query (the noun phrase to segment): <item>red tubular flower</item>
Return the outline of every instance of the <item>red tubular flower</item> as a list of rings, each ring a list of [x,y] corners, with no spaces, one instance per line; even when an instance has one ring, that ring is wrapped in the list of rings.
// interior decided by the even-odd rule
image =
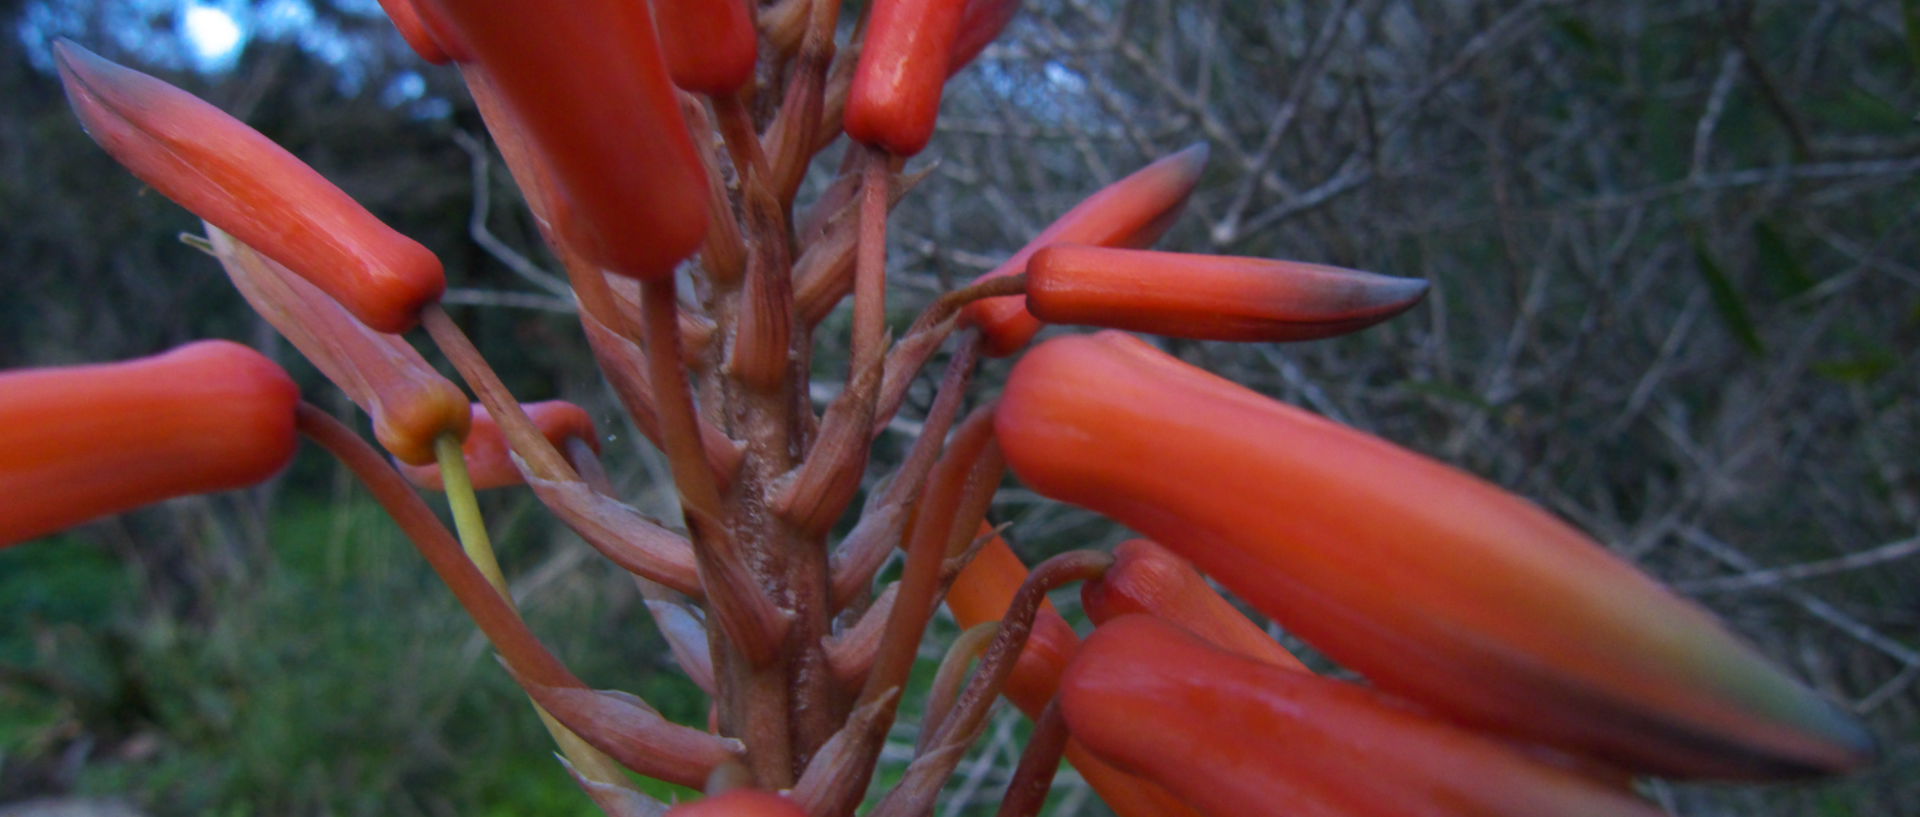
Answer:
[[[298,392],[292,381],[277,365],[251,349],[225,341],[201,341],[151,357],[117,363],[0,372],[0,519],[0,547],[38,537],[82,522],[173,497],[238,488],[259,482],[278,472],[291,459],[297,443],[294,421]]]
[[[869,12],[864,43],[849,92],[843,128],[854,140],[884,148],[897,156],[912,156],[923,150],[931,139],[954,45],[967,0],[876,0]]]
[[[1312,264],[1265,259],[1105,248],[1080,245],[1055,245],[1035,252],[1028,264],[1027,310],[1046,323],[1098,326],[1186,338],[1237,341],[1301,341],[1337,336],[1372,326],[1409,309],[1426,295],[1428,282]]]
[[[293,270],[341,303],[366,325],[383,332],[402,332],[414,325],[421,307],[438,299],[444,290],[444,275],[438,259],[424,247],[388,227],[296,157],[224,112],[167,83],[108,61],[64,39],[53,44],[56,60],[70,103],[90,136],[134,174],[171,199]]]
[[[1086,244],[1105,247],[1141,248],[1152,244],[1171,226],[1199,179],[1210,151],[1205,144],[1196,144],[1151,164],[1093,194],[1055,221],[1001,265],[976,279],[973,283],[1025,272],[1034,253],[1055,243]],[[1042,326],[1039,320],[1027,310],[1025,298],[1017,296],[983,299],[967,306],[965,318],[984,332],[990,356],[1008,356],[1024,348]]]
[[[440,65],[448,63],[452,59],[425,24],[411,0],[378,0],[381,6],[411,49],[419,56],[431,64]]]
[[[214,252],[236,287],[259,314],[272,325],[372,419],[376,438],[388,451],[405,463],[420,465],[435,461],[434,441],[443,434],[466,437],[470,422],[466,393],[437,372],[403,337],[371,330],[316,287],[209,223],[208,232]]]
[[[1001,619],[1029,572],[1026,567],[1001,536],[994,535],[955,578],[946,596],[946,605],[963,628]],[[1079,638],[1048,602],[1038,613],[1027,643],[1003,689],[1003,694],[1034,720],[1057,692],[1064,669],[1079,646]],[[1065,755],[1104,802],[1121,817],[1198,817],[1191,809],[1157,785],[1117,769],[1091,755],[1079,743],[1069,742]],[[993,534],[991,525],[981,525],[980,535]]]
[[[718,96],[732,94],[753,78],[757,55],[758,32],[743,0],[651,0],[661,48],[673,83],[685,90]]]
[[[1320,817],[1534,817],[1652,817],[1661,813],[1626,790],[1535,760],[1498,741],[1422,715],[1365,687],[1276,667],[1213,648],[1191,634],[1149,616],[1124,616],[1098,628],[1078,652],[1063,681],[1060,700],[1070,733],[1097,754],[1166,786],[1212,817],[1231,817],[1282,812]]]
[[[589,262],[616,273],[643,279],[663,278],[699,246],[707,228],[706,179],[677,103],[646,2],[631,0],[573,0],[562,13],[502,0],[417,0],[423,16],[443,22],[479,65],[552,176],[555,187],[570,203],[557,227],[561,238]]]
[[[949,58],[948,75],[956,74],[974,60],[1002,31],[1020,9],[1021,0],[967,0]]]
[[[511,448],[500,428],[483,405],[475,403],[471,405],[472,427],[461,446],[472,485],[475,490],[485,490],[524,483],[523,476],[513,463]],[[556,400],[522,405],[537,428],[557,448],[564,451],[568,438],[577,438],[586,442],[597,452],[599,448],[598,435],[591,418],[583,408],[569,402]],[[401,470],[415,485],[434,490],[444,490],[440,468],[436,462],[424,465],[406,465]]]
[[[1122,543],[1113,551],[1116,561],[1101,580],[1082,585],[1083,608],[1097,625],[1128,614],[1152,615],[1184,629],[1223,650],[1276,666],[1305,671],[1305,665],[1212,589],[1190,563],[1150,540],[1134,539]]]
[[[1547,512],[1463,472],[1265,397],[1179,361],[1130,336],[1109,332],[1043,343],[1016,365],[997,410],[997,435],[1012,469],[1035,491],[1111,515],[1186,557],[1279,623],[1384,688],[1462,722],[1646,772],[1689,777],[1762,778],[1845,771],[1870,761],[1873,741],[1858,723],[1770,665],[1704,610],[1678,597]]]
[[[679,804],[666,812],[666,817],[807,817],[805,810],[788,798],[771,792],[745,789],[738,789],[721,794]]]

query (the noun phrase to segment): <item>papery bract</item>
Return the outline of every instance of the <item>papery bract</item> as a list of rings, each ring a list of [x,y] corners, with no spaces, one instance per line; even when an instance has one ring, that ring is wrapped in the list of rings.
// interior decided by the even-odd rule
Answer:
[[[1150,540],[1134,539],[1122,543],[1114,549],[1115,563],[1100,580],[1082,586],[1083,608],[1097,625],[1125,615],[1144,614],[1158,617],[1226,651],[1284,668],[1306,670],[1305,665],[1212,589],[1189,562]]]
[[[1051,341],[1031,351],[1015,368],[997,411],[998,436],[1015,474],[1042,494],[1106,513],[1181,554],[1292,632],[1384,688],[1463,722],[1651,773],[1722,778],[1763,778],[1849,770],[1872,757],[1872,740],[1855,721],[1773,667],[1698,606],[1682,600],[1551,514],[1468,474],[1247,390],[1115,331]]]
[[[1429,289],[1426,281],[1289,261],[1059,244],[1039,250],[1028,262],[1027,311],[1045,323],[1097,326],[1185,338],[1236,341],[1297,341],[1339,336],[1377,324],[1413,307]]]
[[[875,0],[869,11],[865,39],[849,93],[843,124],[848,136],[863,143],[882,147],[898,156],[912,156],[924,149],[932,136],[949,67],[949,59],[967,0]]]
[[[155,356],[117,363],[0,372],[0,547],[21,542],[95,518],[173,497],[238,488],[260,482],[280,471],[293,455],[298,439],[293,425],[298,389],[280,367],[251,349],[227,341],[201,341]]]
[[[744,0],[651,0],[661,47],[672,81],[682,89],[714,95],[732,94],[752,80],[757,56],[758,33]]]
[[[559,237],[588,261],[611,272],[647,280],[671,275],[678,263],[698,248],[707,228],[706,181],[667,72],[647,3],[639,0],[573,0],[565,10],[533,10],[507,0],[416,0],[424,17],[442,19],[479,66],[552,177],[555,188],[569,202],[556,226]]]
[[[477,491],[525,483],[524,477],[513,463],[511,447],[498,424],[480,403],[471,405],[472,426],[461,446],[472,487]],[[526,404],[522,407],[538,429],[557,448],[564,451],[566,439],[577,438],[586,442],[596,451],[600,450],[598,436],[591,418],[584,409],[570,402],[556,400]],[[414,484],[434,490],[444,490],[440,468],[437,463],[403,466],[402,471]]]
[[[434,440],[444,434],[466,437],[470,422],[466,393],[435,370],[405,338],[369,329],[316,287],[209,223],[207,232],[215,254],[235,286],[260,316],[273,326],[372,419],[376,437],[387,450],[403,462],[420,465],[435,461]]]
[[[1419,714],[1365,687],[1266,664],[1218,649],[1166,622],[1132,614],[1100,626],[1081,648],[1062,681],[1061,700],[1070,733],[1098,755],[1164,785],[1212,817],[1281,813],[1320,817],[1651,817],[1661,813],[1624,790],[1535,760],[1498,741]]]
[[[1045,247],[1065,243],[1113,247],[1140,248],[1152,244],[1171,227],[1200,178],[1210,150],[1203,142],[1158,160],[1091,195],[1055,221],[999,266],[976,279],[974,283],[1024,272],[1033,254]],[[967,320],[981,329],[987,340],[986,351],[993,356],[1008,356],[1024,348],[1041,329],[1041,322],[1027,310],[1023,296],[988,298],[969,305],[965,312]]]
[[[415,325],[421,307],[438,300],[446,286],[440,261],[425,247],[388,227],[292,154],[219,109],[167,83],[108,61],[64,39],[53,44],[56,60],[71,105],[92,138],[143,181],[192,212],[281,263],[331,296],[369,327],[384,332],[401,332]]]

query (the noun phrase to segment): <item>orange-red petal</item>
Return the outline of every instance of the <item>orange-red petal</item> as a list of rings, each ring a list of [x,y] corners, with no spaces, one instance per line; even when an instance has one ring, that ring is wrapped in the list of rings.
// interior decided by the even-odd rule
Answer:
[[[524,483],[524,477],[513,464],[511,448],[502,431],[483,405],[471,404],[472,428],[461,445],[470,480],[475,490],[485,490]],[[591,418],[584,409],[570,402],[555,400],[522,405],[523,409],[543,435],[557,448],[564,451],[567,439],[577,438],[587,442],[595,451],[599,450],[598,435]],[[401,471],[416,485],[434,490],[444,490],[440,468],[437,463],[404,466]]]
[[[667,72],[648,3],[637,0],[570,0],[564,11],[532,9],[508,0],[416,0],[422,15],[445,26],[471,56],[551,176],[555,192],[570,205],[555,213],[559,237],[589,262],[621,275],[649,279],[671,275],[679,262],[697,250],[708,226],[706,179]]]
[[[1032,256],[1043,247],[1063,243],[1136,248],[1151,245],[1170,227],[1198,182],[1210,151],[1203,142],[1158,160],[1091,195],[1046,228],[1000,266],[975,279],[974,283],[1024,272]],[[987,352],[994,356],[1009,356],[1023,349],[1041,329],[1041,322],[1027,310],[1024,296],[1006,296],[978,301],[966,307],[965,320],[981,329],[987,341]]]
[[[1042,249],[1028,263],[1027,310],[1043,322],[1122,329],[1183,338],[1236,341],[1297,341],[1332,337],[1357,331],[1402,313],[1423,299],[1428,282],[1313,264],[1277,260],[1060,244]]]
[[[926,147],[934,130],[955,39],[967,0],[875,0],[869,11],[865,38],[849,92],[843,125],[849,136],[862,143],[879,146],[898,156],[913,156]]]
[[[150,357],[118,363],[0,372],[0,547],[20,542],[93,519],[173,497],[238,488],[259,482],[282,470],[298,444],[294,421],[298,390],[281,368],[252,349],[225,341],[201,341]]]
[[[434,441],[443,434],[466,437],[470,421],[467,396],[461,389],[436,371],[403,337],[371,330],[321,291],[282,266],[209,223],[208,232],[214,252],[238,290],[255,309],[372,419],[376,439],[402,462],[418,464],[434,462]]]
[[[1150,616],[1132,615],[1101,625],[1083,646],[1064,678],[1060,700],[1071,734],[1098,755],[1165,786],[1212,817],[1281,813],[1314,817],[1652,817],[1661,813],[1626,790],[1533,759],[1500,741],[1425,716],[1362,686],[1277,667],[1214,648],[1191,634]]]
[[[438,300],[446,286],[440,261],[423,246],[390,228],[292,154],[219,109],[161,80],[116,64],[63,39],[52,47],[69,100],[90,136],[132,172],[172,200],[286,266],[327,293],[368,326],[383,332],[402,332],[415,324],[422,306]]]
[[[1549,513],[1468,474],[1265,397],[1179,361],[1130,336],[1109,332],[1043,343],[1016,365],[999,405],[995,427],[1011,468],[1036,491],[1113,516],[1184,556],[1286,628],[1386,689],[1463,722],[1653,774],[1723,778],[1760,778],[1846,771],[1870,760],[1874,743],[1858,723],[1769,664],[1703,609],[1678,597]]]

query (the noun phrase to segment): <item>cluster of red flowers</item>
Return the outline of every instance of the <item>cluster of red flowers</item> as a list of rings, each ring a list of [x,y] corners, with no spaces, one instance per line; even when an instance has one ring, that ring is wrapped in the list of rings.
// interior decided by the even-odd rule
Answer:
[[[517,401],[437,303],[446,287],[439,262],[259,133],[185,92],[63,42],[54,49],[72,104],[90,135],[139,177],[207,221],[208,245],[245,298],[363,410],[396,466],[298,394],[275,364],[233,343],[205,342],[129,363],[0,374],[0,545],[169,497],[254,484],[285,466],[303,432],[361,476],[473,616],[541,712],[579,783],[611,815],[660,814],[621,767],[712,793],[673,815],[848,815],[862,802],[933,607],[943,601],[967,628],[934,682],[918,757],[870,814],[924,814],[1001,694],[1038,723],[1001,814],[1035,815],[1062,755],[1124,816],[1656,814],[1631,788],[1635,776],[1752,780],[1845,772],[1869,761],[1873,742],[1859,724],[1773,667],[1715,620],[1547,512],[1464,473],[1264,397],[1112,330],[1030,343],[1045,323],[1213,340],[1302,341],[1355,332],[1415,306],[1426,283],[1305,263],[1146,251],[1174,222],[1204,169],[1204,146],[1173,153],[1091,196],[974,284],[941,298],[895,341],[886,323],[886,221],[909,159],[930,142],[945,81],[979,54],[1019,8],[1014,0],[875,0],[841,55],[838,0],[574,0],[563,11],[504,0],[382,0],[400,32],[422,58],[459,69],[579,300],[583,328],[625,408],[670,460],[686,525],[674,531],[618,501],[589,415],[570,403]],[[508,599],[471,491],[524,483],[597,550],[638,577],[679,662],[716,701],[707,729],[669,723],[632,695],[591,689],[541,646]],[[1036,492],[1103,513],[1145,535],[1113,553],[1073,552],[1028,570],[985,517],[1006,468]],[[828,541],[864,483],[872,439],[902,405],[907,385],[949,338],[958,340],[921,438],[836,546]],[[846,390],[816,417],[805,378],[815,326],[851,294],[852,356]],[[1316,676],[1211,587],[1200,571],[1370,683]],[[960,420],[965,388],[981,356],[1020,356],[1002,397]],[[848,134],[840,176],[796,216],[795,200],[816,154]],[[1047,590],[1077,579],[1096,629],[1085,642],[1044,602]],[[480,400],[475,404],[399,334],[423,326]],[[457,540],[401,476],[451,502]],[[908,554],[898,583],[876,591],[874,577],[896,547]]]

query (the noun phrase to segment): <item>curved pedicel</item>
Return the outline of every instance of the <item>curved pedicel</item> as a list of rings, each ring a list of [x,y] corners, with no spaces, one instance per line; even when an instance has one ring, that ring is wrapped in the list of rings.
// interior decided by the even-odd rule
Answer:
[[[1847,771],[1871,760],[1874,742],[1857,722],[1778,670],[1697,605],[1680,598],[1552,515],[1469,474],[1249,391],[1118,332],[1053,340],[1034,349],[1016,366],[998,408],[996,429],[1010,465],[1021,479],[1040,493],[1107,514],[1174,550],[1298,636],[1382,687],[1465,723],[1655,774],[1715,778],[1772,778]]]
[[[289,152],[219,109],[161,80],[118,65],[63,39],[52,46],[69,101],[90,136],[127,168],[162,194],[316,285],[375,331],[397,333],[413,327],[423,306],[438,300],[446,287],[440,261],[423,246],[390,228]]]
[[[296,450],[295,411],[299,392],[280,366],[251,349],[225,341],[200,341],[151,357],[116,363],[0,372],[0,548],[97,518],[169,498],[244,487],[270,478],[285,466]]]
[[[945,597],[946,606],[963,628],[1001,619],[1028,574],[1027,567],[990,525],[982,525],[978,535],[991,537],[953,581]],[[1038,611],[1026,644],[1003,688],[1003,695],[1034,720],[1056,694],[1065,667],[1079,646],[1079,638],[1049,602]],[[1105,804],[1121,817],[1198,817],[1197,813],[1156,784],[1114,768],[1088,753],[1084,747],[1070,740],[1064,754]]]

